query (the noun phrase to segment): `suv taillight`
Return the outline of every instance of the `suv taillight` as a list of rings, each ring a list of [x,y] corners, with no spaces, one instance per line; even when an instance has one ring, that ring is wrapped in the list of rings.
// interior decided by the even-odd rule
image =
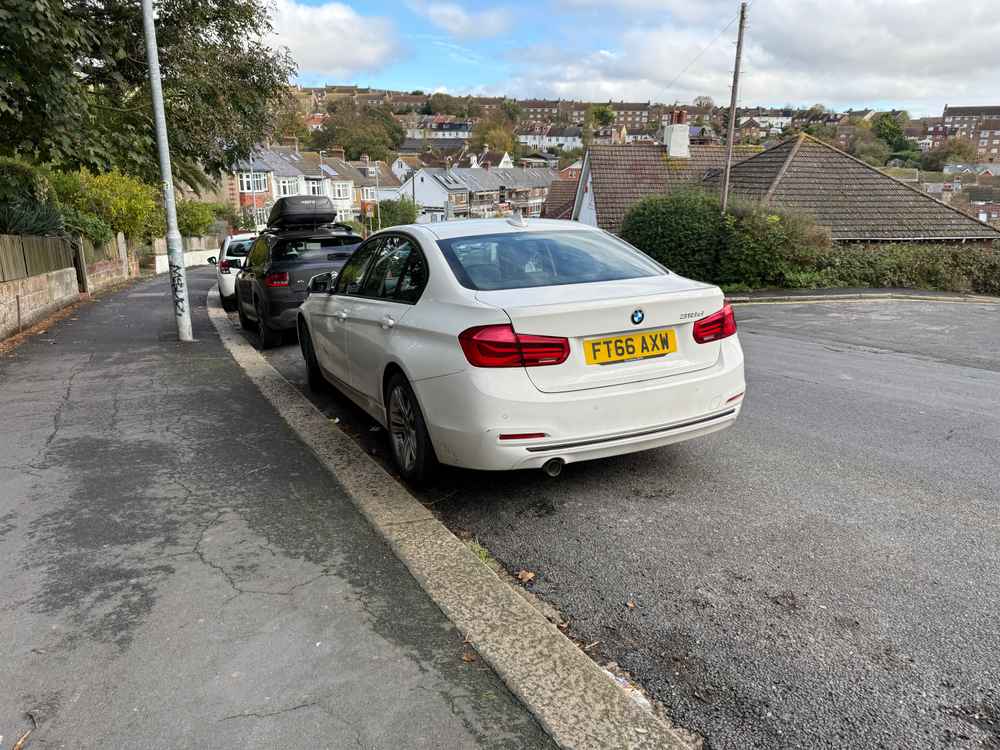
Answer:
[[[467,359],[472,366],[488,368],[531,367],[557,365],[566,361],[570,352],[569,342],[567,338],[517,334],[510,325],[491,325],[471,328],[459,334],[459,341]]]
[[[265,286],[270,287],[289,287],[289,274],[286,272],[274,272],[266,275],[265,278]]]
[[[720,340],[736,334],[737,328],[735,317],[732,307],[726,303],[721,310],[695,322],[693,328],[693,335],[695,342],[702,344]]]
[[[223,259],[218,262],[218,268],[221,273],[227,274],[231,273],[229,260]]]

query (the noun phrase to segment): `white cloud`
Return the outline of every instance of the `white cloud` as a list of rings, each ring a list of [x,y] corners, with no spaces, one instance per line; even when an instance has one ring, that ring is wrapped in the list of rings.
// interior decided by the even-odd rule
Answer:
[[[513,15],[508,9],[495,8],[477,12],[466,11],[460,4],[448,2],[439,2],[424,0],[411,0],[410,7],[416,12],[426,17],[430,23],[457,37],[466,38],[479,38],[495,36],[506,32],[513,26]]]
[[[291,0],[276,0],[273,15],[274,43],[289,48],[299,67],[299,76],[308,75],[345,79],[359,73],[376,71],[396,59],[402,51],[393,23],[387,18],[362,16],[349,6],[338,2],[310,5]]]
[[[742,103],[809,105],[817,101],[836,106],[893,101],[921,113],[939,113],[943,103],[988,103],[995,88],[996,41],[1000,36],[1000,21],[993,0],[972,0],[963,7],[962,34],[949,34],[941,29],[940,4],[934,0],[841,0],[835,4],[825,0],[756,0],[750,8],[741,91]],[[600,45],[615,54],[563,50],[558,60],[544,50],[519,50],[520,79],[510,85],[525,85],[529,95],[671,101],[684,101],[700,94],[712,95],[719,103],[728,101],[736,28],[735,23],[675,82],[677,76],[737,13],[736,0],[707,0],[697,3],[679,0],[554,0],[560,16],[584,24],[603,18],[609,29],[624,21],[618,32],[601,37]]]

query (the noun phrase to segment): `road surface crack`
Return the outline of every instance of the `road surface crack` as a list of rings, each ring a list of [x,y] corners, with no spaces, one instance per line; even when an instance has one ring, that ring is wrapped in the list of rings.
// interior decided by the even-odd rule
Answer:
[[[220,719],[222,721],[236,719],[254,718],[259,719],[267,718],[284,714],[320,705],[318,700],[299,704],[269,712],[246,712],[225,716]]]

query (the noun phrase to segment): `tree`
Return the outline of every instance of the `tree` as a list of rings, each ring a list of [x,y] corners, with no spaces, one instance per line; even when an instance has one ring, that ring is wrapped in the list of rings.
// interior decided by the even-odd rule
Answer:
[[[86,167],[98,172],[115,168],[153,183],[159,182],[141,12],[135,0],[37,0],[33,2],[4,2],[0,18],[0,116],[0,153],[16,154],[65,168]],[[266,42],[271,30],[267,0],[161,0],[157,5],[157,27],[164,98],[176,178],[194,187],[204,182],[203,169],[213,174],[230,166],[236,159],[248,156],[253,146],[273,131],[275,106],[296,67],[286,51],[273,49]]]
[[[522,109],[516,101],[506,99],[502,102],[500,110],[506,121],[512,125],[516,125],[520,120],[523,114]]]
[[[616,116],[614,110],[608,105],[599,105],[592,108],[591,114],[593,119],[594,127],[599,128],[609,127],[615,122]]]
[[[898,119],[890,113],[886,112],[877,116],[872,124],[872,131],[876,137],[880,139],[893,150],[906,150],[908,143],[903,134],[903,129]]]
[[[418,212],[417,206],[410,198],[403,197],[397,200],[383,200],[379,202],[379,211],[382,228],[400,225],[416,223]]]
[[[978,157],[978,152],[975,142],[965,138],[950,138],[939,146],[923,154],[921,158],[921,168],[926,171],[932,171],[937,172],[942,171],[946,164],[975,162]]]
[[[695,98],[693,102],[694,107],[701,109],[714,109],[715,103],[712,97],[706,95],[702,95]]]
[[[357,108],[348,100],[334,101],[328,107],[329,117],[320,129],[313,134],[311,146],[315,149],[326,149],[336,145],[343,146],[347,159],[356,160],[366,153],[371,159],[387,161],[405,138],[405,131],[388,110],[382,107],[366,107]]]
[[[513,155],[516,151],[517,143],[511,124],[501,116],[479,121],[473,128],[470,141],[470,147],[476,150],[480,150],[487,147],[492,150],[499,151],[505,151]]]

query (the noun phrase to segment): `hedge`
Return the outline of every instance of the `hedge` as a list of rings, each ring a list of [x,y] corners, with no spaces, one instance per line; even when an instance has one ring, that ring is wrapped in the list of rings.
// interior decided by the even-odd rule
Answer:
[[[723,218],[718,197],[698,191],[680,191],[667,196],[654,196],[642,200],[624,216],[621,237],[680,275],[718,284],[728,291],[744,291],[763,288],[901,287],[1000,295],[1000,243],[839,245],[831,242],[829,234],[808,217],[749,202],[735,204]]]

